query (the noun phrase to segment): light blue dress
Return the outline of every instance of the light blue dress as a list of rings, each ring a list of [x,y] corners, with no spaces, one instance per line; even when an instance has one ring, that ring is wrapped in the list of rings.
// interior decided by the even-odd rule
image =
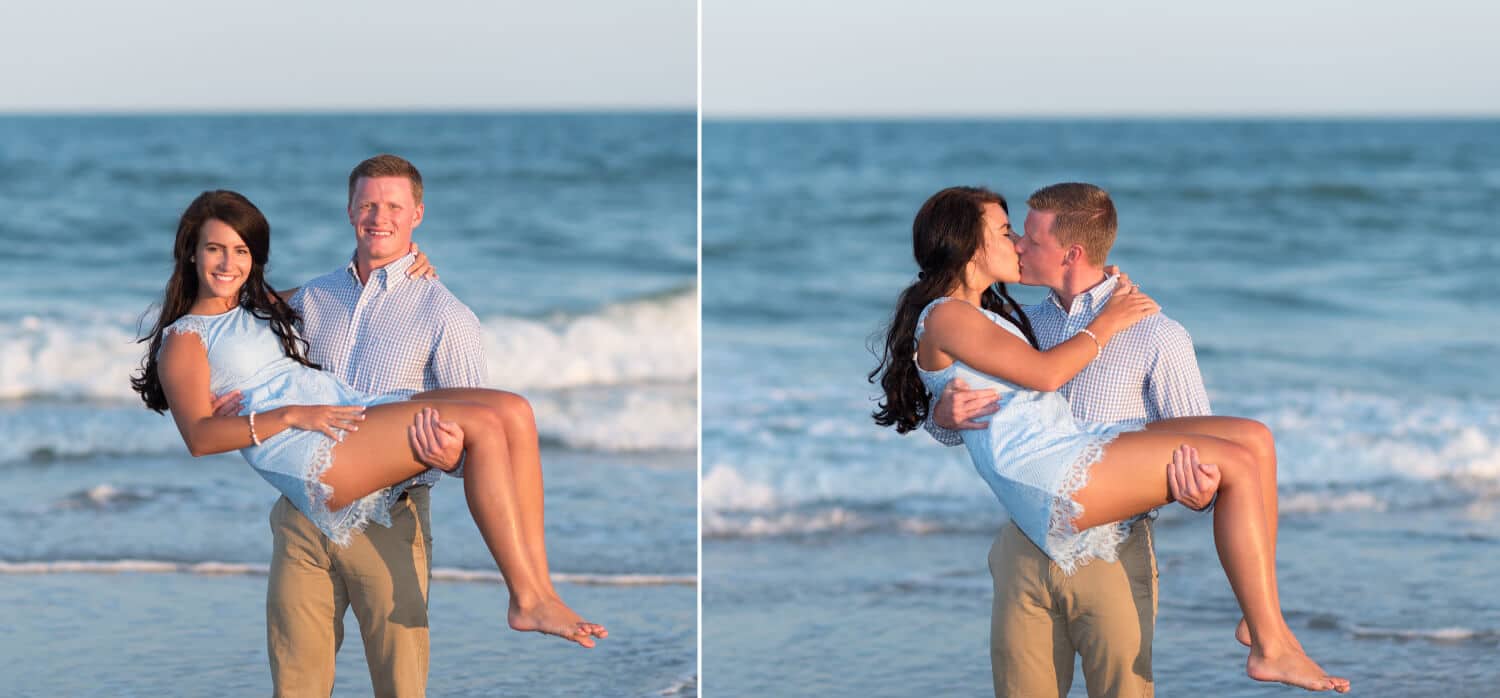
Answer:
[[[1118,546],[1128,533],[1128,523],[1120,522],[1097,526],[1078,533],[1071,523],[1084,509],[1071,497],[1087,483],[1090,467],[1102,457],[1105,446],[1122,432],[1140,430],[1138,426],[1076,422],[1067,400],[1057,393],[1031,390],[981,372],[957,361],[940,371],[917,370],[927,390],[937,396],[953,378],[962,378],[973,389],[994,389],[1000,397],[1001,409],[990,417],[987,429],[961,430],[962,438],[978,473],[991,488],[1018,527],[1068,575],[1094,558],[1116,561]],[[940,303],[959,299],[944,297],[932,301],[919,316],[915,336],[919,341],[924,333],[927,316]],[[1025,341],[1024,333],[1011,322],[990,311],[979,309],[993,322]]]
[[[240,307],[219,315],[185,315],[164,330],[164,335],[176,333],[197,336],[206,347],[210,370],[210,389],[215,396],[237,390],[243,393],[242,415],[261,413],[288,405],[376,405],[403,400],[406,393],[392,393],[376,396],[367,395],[350,388],[332,374],[310,368],[287,357],[269,322]],[[309,518],[330,539],[343,546],[371,520],[390,526],[389,508],[384,506],[386,490],[379,490],[334,512],[325,505],[333,490],[319,479],[332,463],[332,449],[337,442],[321,432],[290,428],[263,440],[261,445],[240,449],[241,455],[259,475],[289,499],[297,509]]]

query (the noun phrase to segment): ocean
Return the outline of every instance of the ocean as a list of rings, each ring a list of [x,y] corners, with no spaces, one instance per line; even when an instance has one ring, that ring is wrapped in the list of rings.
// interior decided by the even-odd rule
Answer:
[[[587,617],[609,625],[611,637],[592,652],[505,627],[506,595],[455,482],[440,483],[433,495],[434,563],[430,689],[433,695],[696,695],[696,487],[698,344],[695,115],[686,113],[0,116],[0,245],[11,263],[0,279],[0,487],[14,495],[0,515],[0,653],[12,668],[8,695],[266,695],[270,689],[264,641],[264,571],[271,543],[266,518],[277,495],[234,454],[191,459],[169,417],[147,411],[127,384],[145,349],[134,341],[148,330],[170,269],[176,219],[203,189],[233,188],[255,201],[273,225],[269,281],[283,289],[347,264],[354,246],[345,210],[348,170],[373,153],[394,152],[411,160],[424,172],[426,216],[414,236],[451,290],[475,311],[483,327],[490,385],[525,394],[533,403],[543,441],[550,560],[562,593]],[[353,615],[339,660],[337,695],[370,694]]]
[[[1493,591],[1500,563],[1500,380],[1492,367],[1500,351],[1500,245],[1491,229],[1500,215],[1500,123],[1492,120],[1095,120],[709,120],[703,130],[703,688],[711,696],[864,696],[981,695],[989,693],[988,628],[991,588],[985,557],[1003,515],[962,449],[945,449],[920,432],[904,436],[874,426],[873,345],[914,271],[910,221],[926,197],[947,185],[984,185],[1004,193],[1018,222],[1030,192],[1054,181],[1088,181],[1110,190],[1120,214],[1120,233],[1110,257],[1191,333],[1215,413],[1261,419],[1278,437],[1281,509],[1278,565],[1285,614],[1311,655],[1365,696],[1487,696],[1500,676],[1500,605]],[[1231,637],[1239,612],[1215,557],[1208,518],[1168,506],[1156,522],[1161,594],[1153,662],[1158,695],[1254,696],[1285,692],[1244,677],[1245,651]],[[1043,300],[1037,289],[1011,289],[1024,303]],[[1086,695],[1080,671],[1070,695]]]

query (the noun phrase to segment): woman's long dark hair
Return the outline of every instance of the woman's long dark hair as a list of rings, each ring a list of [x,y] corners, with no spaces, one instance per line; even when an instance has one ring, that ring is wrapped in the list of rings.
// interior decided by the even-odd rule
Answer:
[[[147,407],[158,412],[164,412],[168,406],[159,378],[157,357],[163,341],[165,328],[188,313],[199,294],[199,277],[194,259],[202,227],[208,220],[218,220],[235,230],[248,247],[252,257],[251,269],[239,293],[238,305],[258,317],[269,321],[270,327],[279,339],[286,356],[313,368],[321,368],[306,358],[307,343],[296,334],[294,327],[299,318],[293,309],[278,300],[263,278],[270,251],[270,226],[264,216],[247,198],[231,190],[205,191],[191,202],[180,218],[173,250],[174,268],[163,295],[159,316],[151,332],[137,342],[149,342],[149,348],[139,372],[131,377],[132,388],[140,394]]]
[[[1008,214],[1008,205],[1004,197],[987,189],[975,187],[951,187],[935,194],[924,203],[913,221],[913,254],[920,270],[916,280],[901,293],[886,334],[878,365],[868,376],[871,383],[879,381],[886,398],[872,415],[879,426],[895,426],[899,433],[909,432],[923,423],[928,415],[930,397],[917,372],[915,357],[915,330],[920,313],[934,299],[947,295],[963,282],[966,266],[980,248],[984,234],[983,205],[993,202]],[[983,307],[999,314],[1020,328],[1033,347],[1039,346],[1030,323],[1015,300],[1010,297],[1003,283],[998,283],[985,291],[982,297]]]

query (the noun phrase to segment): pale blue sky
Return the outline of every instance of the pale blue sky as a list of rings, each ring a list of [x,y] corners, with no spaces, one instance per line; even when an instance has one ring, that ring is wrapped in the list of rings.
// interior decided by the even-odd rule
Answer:
[[[594,0],[549,2],[505,0],[451,0],[339,2],[280,0],[229,3],[164,0],[6,0],[0,7],[0,111],[316,110],[693,108],[696,102],[696,5],[694,0]]]
[[[1181,0],[1080,1],[1076,0],[863,0],[703,0],[703,107],[705,116],[812,115],[1400,115],[1415,114],[1500,115],[1500,4],[1475,0],[1368,1],[1288,0],[1185,1]]]

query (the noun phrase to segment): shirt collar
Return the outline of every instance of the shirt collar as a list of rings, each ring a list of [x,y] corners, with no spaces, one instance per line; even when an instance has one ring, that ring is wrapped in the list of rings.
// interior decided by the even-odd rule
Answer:
[[[1108,275],[1104,280],[1092,288],[1077,295],[1073,301],[1073,309],[1063,308],[1060,299],[1055,291],[1049,293],[1049,301],[1066,315],[1071,315],[1078,312],[1089,313],[1096,312],[1112,294],[1117,284],[1117,275]]]
[[[412,252],[383,267],[372,270],[370,280],[380,284],[381,290],[389,290],[392,286],[403,282],[407,277],[405,272],[414,262],[416,253]],[[360,284],[355,258],[351,255],[351,260],[345,269],[356,285]]]

